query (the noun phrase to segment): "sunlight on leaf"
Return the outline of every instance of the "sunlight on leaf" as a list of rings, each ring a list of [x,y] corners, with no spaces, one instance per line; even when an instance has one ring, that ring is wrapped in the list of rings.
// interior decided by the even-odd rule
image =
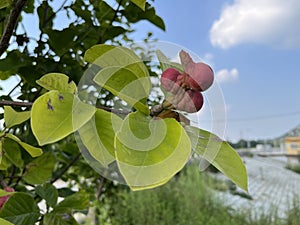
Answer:
[[[62,93],[53,90],[48,92],[40,97],[34,102],[31,113],[31,124],[32,130],[35,136],[38,141],[39,145],[43,145],[55,142],[67,136],[73,132],[77,130],[89,120],[93,115],[96,109],[92,106],[82,102],[75,96],[69,93]]]
[[[19,112],[15,111],[12,107],[8,106],[4,106],[4,116],[5,126],[8,128],[10,128],[16,125],[20,124],[24,122],[30,118],[30,111]]]
[[[73,94],[76,92],[76,84],[72,81],[70,79],[67,75],[60,73],[50,73],[45,75],[35,82],[44,88],[48,90],[56,90],[60,92],[67,92]]]
[[[7,135],[6,133],[6,137],[11,139],[12,140],[16,142],[28,152],[32,157],[36,157],[41,155],[43,152],[41,148],[38,148],[30,145],[26,143],[21,141],[19,138],[12,134],[8,133]]]
[[[141,190],[155,187],[165,183],[174,176],[177,172],[181,170],[189,158],[191,149],[189,138],[184,130],[176,120],[172,119],[164,119],[155,120],[138,112],[128,114],[124,121],[121,130],[117,134],[115,142],[117,161],[121,172],[129,186],[134,190]]]
[[[199,155],[204,158],[213,165],[225,175],[233,182],[241,188],[248,191],[248,177],[247,173],[246,168],[242,160],[238,154],[227,142],[223,141],[215,135],[207,131],[202,130],[198,128],[190,126],[186,126],[185,128],[190,138],[192,146],[193,151]]]
[[[114,144],[115,132],[117,132],[121,126],[122,122],[121,118],[114,114],[100,109],[97,109],[94,117],[88,122],[78,130],[81,140],[88,150],[91,155],[99,162],[105,167],[110,163],[115,160],[115,153]]]

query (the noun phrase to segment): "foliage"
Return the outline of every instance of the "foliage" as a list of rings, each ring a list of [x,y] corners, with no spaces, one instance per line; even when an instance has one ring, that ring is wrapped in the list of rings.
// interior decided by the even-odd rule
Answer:
[[[77,224],[74,218],[75,213],[80,212],[85,214],[101,201],[105,202],[108,197],[112,199],[118,193],[116,183],[103,179],[103,175],[111,178],[117,174],[117,181],[125,183],[133,190],[142,190],[160,186],[168,181],[185,166],[193,151],[211,163],[243,189],[247,190],[247,176],[245,167],[236,153],[228,144],[209,132],[189,126],[173,117],[160,117],[161,113],[180,114],[170,109],[163,109],[154,113],[150,107],[157,104],[157,100],[148,101],[152,88],[151,76],[159,76],[150,70],[151,65],[144,61],[131,49],[123,47],[123,43],[134,44],[128,36],[132,31],[131,25],[144,19],[164,30],[165,26],[163,21],[156,13],[150,2],[143,0],[122,0],[114,2],[99,0],[94,1],[88,0],[64,1],[57,7],[58,1],[40,1],[29,0],[23,9],[23,13],[12,36],[10,47],[6,49],[0,61],[0,79],[6,79],[12,76],[18,76],[20,81],[7,96],[1,96],[1,105],[12,104],[4,107],[4,122],[0,136],[0,179],[2,187],[11,186],[16,191],[4,204],[0,211],[0,216],[8,223],[31,225],[39,221],[44,224]],[[0,23],[0,30],[5,30],[5,24],[10,25],[9,14],[19,5],[6,1],[0,1],[0,19],[6,23]],[[25,29],[22,23],[26,15],[36,15],[38,22],[40,37],[32,37]],[[158,55],[163,70],[173,66],[182,71],[181,65],[170,62],[159,50]],[[55,18],[63,14],[69,19],[57,29]],[[57,181],[63,181],[68,186],[64,188],[57,187]],[[16,89],[21,90],[16,99],[11,96]],[[45,200],[45,209],[40,209],[37,204]],[[2,32],[1,41],[7,38],[7,32]],[[57,201],[60,196],[62,201]]]
[[[147,225],[155,224],[162,225],[195,225],[193,224],[202,225],[260,225],[264,224],[273,225],[295,225],[299,223],[299,199],[296,199],[284,218],[278,214],[274,208],[274,213],[266,214],[261,213],[257,214],[252,211],[245,209],[236,210],[227,205],[222,199],[218,197],[213,190],[209,188],[207,184],[211,184],[211,186],[215,186],[215,180],[205,173],[199,173],[198,168],[194,165],[190,165],[167,184],[161,187],[155,189],[142,192],[131,192],[127,190],[123,190],[118,194],[118,198],[109,204],[111,208],[110,213],[103,221],[112,221],[106,224],[120,225],[122,224],[131,225],[136,225],[140,224]]]

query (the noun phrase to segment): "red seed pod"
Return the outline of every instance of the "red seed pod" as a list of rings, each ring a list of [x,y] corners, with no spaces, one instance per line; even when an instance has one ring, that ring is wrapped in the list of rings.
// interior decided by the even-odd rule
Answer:
[[[190,113],[193,113],[198,111],[202,108],[203,104],[204,101],[203,96],[200,92],[192,90],[187,90],[179,103],[175,105],[176,109]]]
[[[213,83],[214,79],[214,73],[210,66],[207,65],[207,64],[199,62],[200,63],[194,63],[190,64],[190,65],[185,72],[188,74],[186,81],[192,90],[204,91],[208,89]]]
[[[162,73],[161,82],[162,87],[167,91],[170,91],[173,87],[177,80],[177,78],[180,74],[181,75],[179,71],[173,68],[168,68]]]

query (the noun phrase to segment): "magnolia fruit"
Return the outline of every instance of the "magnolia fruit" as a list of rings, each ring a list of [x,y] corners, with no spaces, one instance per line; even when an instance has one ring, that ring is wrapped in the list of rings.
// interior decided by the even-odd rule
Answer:
[[[195,63],[192,59],[188,53],[182,50],[179,54],[180,56],[181,63],[185,73],[185,81],[190,88],[196,90],[200,91],[204,91],[208,89],[212,84],[214,79],[214,73],[210,66],[206,64],[201,62]]]
[[[161,82],[163,88],[167,91],[171,91],[171,90],[177,81],[177,77],[180,75],[181,75],[179,71],[173,68],[168,68],[162,73]],[[178,86],[177,84],[176,86]]]
[[[5,202],[9,199],[11,195],[5,195],[7,196],[0,197],[0,209],[1,209]],[[10,187],[6,187],[5,186],[4,191],[9,192],[14,192],[14,189]]]
[[[192,63],[185,73],[187,73],[186,78],[185,80],[189,87],[194,90],[203,91],[207,90],[213,83],[214,79],[214,75],[213,71],[210,66],[206,65],[208,64],[203,63],[199,62],[201,63]]]
[[[176,104],[175,105],[176,109],[190,113],[198,112],[202,107],[203,105],[203,96],[200,92],[192,90],[187,90],[184,94],[182,99]]]

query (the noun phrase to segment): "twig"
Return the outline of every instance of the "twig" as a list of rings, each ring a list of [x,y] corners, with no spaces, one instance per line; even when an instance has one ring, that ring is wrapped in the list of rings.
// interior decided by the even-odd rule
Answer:
[[[0,100],[0,106],[13,106],[26,107],[30,107],[34,104],[31,102],[24,102],[12,101],[4,100]]]
[[[75,157],[62,171],[53,179],[52,179],[50,183],[52,184],[56,182],[56,181],[62,177],[62,175],[68,171],[70,167],[74,165],[79,159],[81,155],[81,152],[79,152]]]
[[[0,58],[2,55],[7,49],[9,45],[9,41],[10,41],[12,35],[18,21],[18,19],[21,13],[23,8],[25,5],[27,1],[28,0],[17,0],[13,5],[9,16],[8,21],[5,28],[2,36],[0,40]]]
[[[4,100],[0,100],[0,106],[10,106],[25,107],[29,108],[34,104],[31,102],[24,102],[12,101]],[[104,106],[96,106],[96,108],[105,110],[106,111],[118,114],[122,114],[126,115],[130,113],[129,111],[124,110],[120,110],[114,109]]]
[[[8,96],[10,96],[15,89],[22,83],[22,80],[20,80],[17,85],[13,88],[11,90],[7,95]]]

